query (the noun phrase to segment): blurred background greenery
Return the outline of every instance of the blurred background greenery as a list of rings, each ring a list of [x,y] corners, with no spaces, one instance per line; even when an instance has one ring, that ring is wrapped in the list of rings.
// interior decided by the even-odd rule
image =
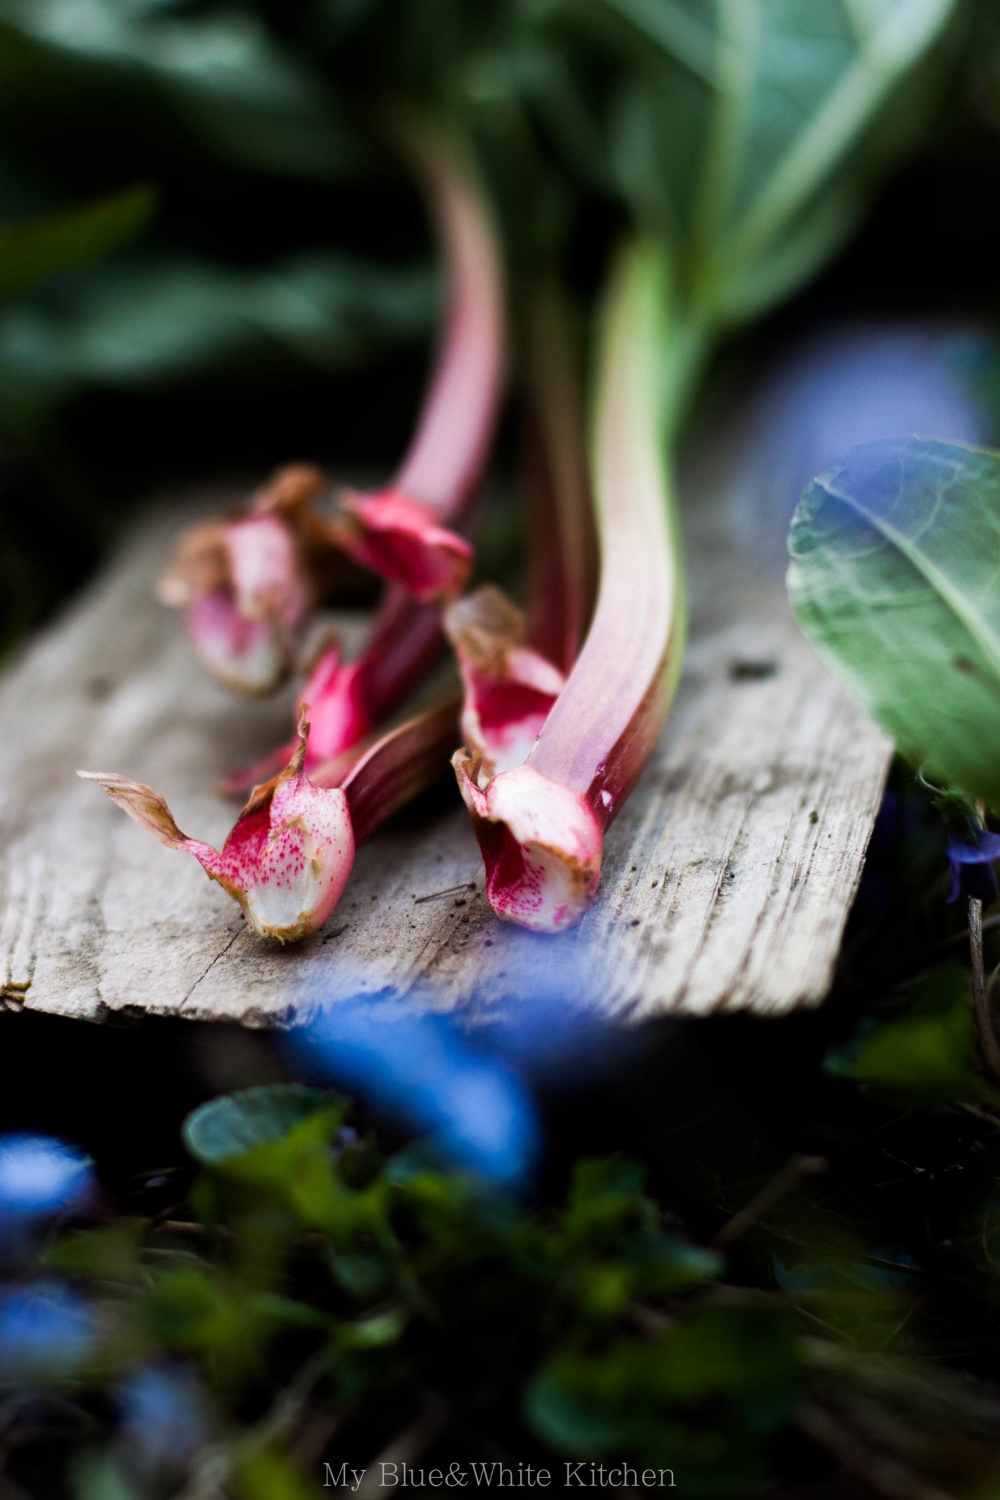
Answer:
[[[720,21],[709,0],[343,0],[0,0],[0,641],[8,644],[88,574],[121,520],[154,488],[224,476],[256,481],[274,463],[306,457],[343,469],[391,465],[403,447],[425,373],[439,290],[423,207],[386,143],[385,118],[402,101],[417,102],[474,134],[494,185],[515,273],[542,252],[560,260],[568,282],[584,298],[597,283],[614,234],[628,215],[677,240],[699,262],[696,162],[710,153],[713,122],[704,51]],[[763,275],[753,277],[723,323],[784,296],[843,244],[831,270],[756,336],[755,357],[830,312],[993,314],[1000,233],[1000,46],[991,5],[954,6],[934,48],[845,165],[832,172],[808,207],[806,242],[793,224]],[[807,0],[768,10],[768,70],[748,103],[743,159],[733,189],[734,213],[752,202],[758,180],[827,82],[860,53],[859,37],[894,7]]]

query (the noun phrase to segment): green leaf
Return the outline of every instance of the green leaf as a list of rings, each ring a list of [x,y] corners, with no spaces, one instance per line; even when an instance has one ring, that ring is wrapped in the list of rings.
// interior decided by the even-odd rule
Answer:
[[[140,1246],[143,1233],[142,1220],[128,1219],[110,1227],[97,1230],[77,1230],[66,1233],[46,1250],[43,1262],[51,1269],[94,1276],[113,1282],[134,1283],[143,1281],[145,1276],[140,1259]]]
[[[609,1159],[582,1159],[575,1164],[571,1194],[564,1221],[571,1245],[615,1249],[626,1232],[654,1224],[655,1210],[642,1191],[644,1168],[632,1162],[613,1158]]]
[[[701,7],[690,7],[675,0],[604,0],[609,7],[615,10],[694,75],[710,85],[714,85],[716,74],[716,42],[710,20],[697,12]]]
[[[633,1425],[633,1419],[619,1408],[619,1403],[608,1399],[604,1391],[596,1388],[592,1370],[571,1356],[563,1356],[551,1361],[530,1384],[526,1400],[527,1414],[535,1430],[558,1450],[594,1457],[625,1444]]]
[[[1000,455],[936,441],[915,439],[865,445],[809,485],[792,520],[788,590],[799,624],[822,656],[893,738],[903,755],[935,779],[1000,808],[1000,591]]]
[[[642,1295],[669,1295],[684,1291],[716,1279],[721,1274],[724,1264],[723,1257],[716,1252],[702,1248],[657,1230],[636,1235],[624,1248],[625,1257],[635,1276],[638,1290]]]
[[[734,1404],[744,1424],[764,1432],[780,1424],[795,1404],[801,1385],[801,1368],[792,1319],[769,1308],[707,1307],[680,1323],[667,1336],[665,1358],[658,1374],[664,1390],[675,1399],[689,1401],[714,1395],[725,1397]]]
[[[345,1349],[377,1349],[396,1343],[406,1326],[406,1317],[401,1308],[392,1307],[353,1322],[343,1322],[338,1325],[336,1335],[338,1347]]]
[[[261,1086],[212,1100],[200,1106],[187,1117],[182,1128],[184,1142],[191,1154],[204,1165],[223,1170],[234,1165],[255,1148],[280,1142],[286,1139],[296,1126],[320,1113],[340,1120],[346,1101],[325,1091],[296,1084],[275,1084]]]
[[[600,0],[610,40],[625,34],[629,60],[610,119],[619,187],[642,223],[670,238],[692,313],[713,323],[741,319],[788,295],[832,255],[855,224],[867,184],[869,139],[901,85],[936,41],[956,7],[956,0],[880,0],[873,5],[847,0]]]
[[[95,259],[134,237],[145,227],[155,206],[157,196],[149,187],[139,186],[116,196],[25,223],[0,227],[0,297],[21,292],[54,272]]]
[[[236,1305],[227,1297],[208,1270],[192,1266],[169,1271],[158,1277],[147,1305],[147,1317],[151,1330],[160,1343],[168,1349],[209,1348],[239,1340],[250,1321],[250,1308]]]
[[[707,1307],[677,1324],[656,1342],[621,1339],[598,1354],[562,1353],[550,1358],[529,1384],[526,1400],[528,1420],[545,1440],[575,1457],[625,1452],[641,1462],[670,1462],[684,1478],[685,1494],[753,1494],[760,1467],[760,1443],[789,1417],[802,1393],[802,1366],[792,1321],[784,1309]]]
[[[330,94],[315,78],[305,58],[296,59],[277,44],[262,21],[247,8],[232,7],[227,14],[200,17],[171,14],[172,5],[114,0],[0,0],[0,80],[23,88],[23,74],[61,94],[74,81],[103,89],[139,82],[172,105],[179,125],[188,127],[212,153],[230,161],[295,176],[331,178],[357,166],[360,146],[339,118]]]
[[[934,1104],[957,1098],[975,1099],[987,1092],[971,1070],[974,1023],[968,1000],[968,972],[957,967],[940,969],[922,977],[912,1007],[904,1016],[882,1023],[866,1017],[854,1038],[845,1046],[828,1054],[823,1065],[827,1073],[882,1091],[908,1104]]]
[[[129,386],[177,379],[199,369],[226,367],[241,375],[249,368],[292,357],[331,369],[359,362],[389,340],[423,334],[431,323],[436,299],[434,278],[422,269],[384,269],[335,255],[297,257],[268,271],[244,271],[194,262],[170,262],[117,269],[114,277],[97,270],[81,277],[66,295],[37,304],[27,300],[0,309],[0,412],[10,421],[66,397],[85,384]]]
[[[76,1500],[142,1500],[140,1493],[125,1475],[120,1465],[108,1454],[86,1449],[75,1461],[72,1466],[73,1493]]]
[[[245,1442],[237,1455],[233,1475],[233,1488],[238,1500],[321,1500],[324,1492],[317,1482],[295,1465],[291,1459],[273,1448],[263,1448],[251,1442]]]
[[[257,1318],[268,1320],[280,1325],[328,1328],[332,1321],[329,1315],[304,1303],[295,1300],[278,1293],[265,1292],[253,1295],[249,1300],[251,1310]]]
[[[900,80],[935,41],[955,7],[954,0],[892,0],[874,5],[859,5],[849,0],[764,0],[751,8],[759,13],[757,73],[746,104],[747,133],[743,143],[742,174],[733,198],[741,210],[729,251],[735,260],[745,260],[790,224],[841,163]],[[728,0],[723,9],[733,13],[742,8],[741,0]]]
[[[629,1267],[620,1261],[602,1261],[592,1264],[582,1264],[577,1271],[575,1291],[577,1303],[588,1318],[603,1321],[619,1316],[633,1298],[633,1279]]]
[[[360,1192],[344,1184],[336,1169],[330,1142],[349,1105],[342,1096],[297,1085],[267,1085],[215,1100],[200,1107],[185,1122],[183,1133],[188,1149],[205,1165],[251,1187],[262,1188],[282,1202],[302,1224],[322,1228],[335,1237],[339,1245],[351,1248],[356,1231],[382,1232],[384,1217],[384,1189],[377,1180]]]

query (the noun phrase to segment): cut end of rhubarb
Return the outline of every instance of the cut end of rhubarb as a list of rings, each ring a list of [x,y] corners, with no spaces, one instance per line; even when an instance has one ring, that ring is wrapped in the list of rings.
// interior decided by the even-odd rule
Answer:
[[[486,586],[451,605],[444,615],[444,629],[456,652],[465,691],[461,728],[466,747],[480,755],[480,781],[521,765],[526,760],[553,705],[566,682],[563,674],[541,655],[526,645],[524,614],[494,586]]]
[[[204,666],[225,685],[246,694],[257,695],[269,692],[281,682],[288,668],[288,656],[283,634],[275,621],[270,619],[248,619],[237,610],[232,587],[225,585],[194,600],[185,611],[185,622],[189,638]]]
[[[174,566],[160,583],[160,599],[184,607],[187,632],[206,669],[232,688],[253,694],[271,691],[281,680],[289,667],[293,640],[308,610],[311,595],[299,565],[295,544],[284,523],[274,515],[268,515],[195,529],[182,541]]]
[[[294,539],[288,527],[277,514],[265,514],[229,524],[225,528],[225,540],[235,604],[239,613],[249,620],[276,620],[290,633],[302,620],[309,603],[309,591],[300,567]]]
[[[290,665],[294,642],[313,604],[314,587],[304,560],[314,553],[318,534],[329,549],[324,523],[314,511],[314,500],[326,482],[320,471],[300,465],[281,470],[253,500],[249,512],[230,520],[210,522],[190,528],[180,538],[173,561],[158,585],[158,595],[165,604],[184,609],[187,632],[205,667],[229,686],[248,693],[266,693],[278,684]]]
[[[391,582],[402,584],[417,601],[430,604],[445,602],[460,593],[466,584],[472,565],[472,548],[466,540],[436,522],[426,507],[392,488],[371,496],[346,491],[341,497],[341,512],[331,524],[334,539],[352,559]]]
[[[313,785],[304,771],[309,739],[308,713],[301,709],[295,750],[287,767],[275,780],[255,789],[220,851],[210,851],[210,858],[197,854],[208,874],[219,882],[241,904],[253,928],[261,936],[289,943],[317,930],[334,910],[350,874],[354,855],[354,838],[347,798],[340,789],[322,789]]]
[[[354,839],[347,797],[341,789],[322,789],[312,784],[303,770],[309,733],[308,717],[302,712],[295,751],[285,770],[271,781],[255,789],[220,851],[180,832],[164,799],[151,788],[112,774],[80,772],[81,776],[98,784],[126,813],[167,847],[192,854],[202,866],[242,907],[255,933],[284,943],[298,939],[318,929],[334,910],[353,866]]]
[[[481,757],[459,750],[452,761],[461,793],[470,811],[486,869],[486,895],[496,915],[538,933],[557,934],[577,924],[592,904],[599,884],[602,852],[602,829],[583,797],[524,765],[498,775],[482,787]]]
[[[339,644],[332,639],[321,652],[300,695],[299,706],[308,710],[311,723],[304,768],[312,777],[321,767],[328,768],[341,760],[372,732],[373,722],[367,703],[363,678],[358,663],[342,663]],[[294,743],[285,745],[254,765],[234,772],[221,783],[220,790],[224,795],[243,795],[256,783],[271,777],[287,763],[295,748]],[[328,771],[319,784],[330,785]],[[345,770],[353,762],[346,761]]]

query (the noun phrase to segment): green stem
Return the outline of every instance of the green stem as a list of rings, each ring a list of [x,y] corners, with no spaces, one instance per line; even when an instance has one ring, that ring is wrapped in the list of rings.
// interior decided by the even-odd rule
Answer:
[[[954,8],[954,0],[920,0],[920,3],[894,7],[881,26],[870,35],[866,46],[816,113],[809,128],[802,132],[772,173],[729,240],[726,263],[736,267],[756,258],[787,229],[794,217],[829,177],[904,73],[918,60],[940,33]]]

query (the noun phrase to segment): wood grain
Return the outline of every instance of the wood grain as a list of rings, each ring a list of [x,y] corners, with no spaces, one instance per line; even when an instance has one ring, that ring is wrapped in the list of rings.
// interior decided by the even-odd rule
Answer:
[[[218,844],[232,822],[233,808],[211,790],[221,774],[288,737],[291,690],[262,704],[235,699],[200,673],[182,638],[176,617],[153,601],[152,586],[183,516],[175,508],[148,515],[107,573],[9,669],[0,687],[0,992],[4,1005],[96,1019],[139,1013],[235,1020],[254,1026],[288,1023],[332,986],[378,991],[391,987],[435,1007],[500,1005],[506,996],[545,981],[587,988],[612,1013],[633,1018],[745,1008],[772,1014],[819,1002],[826,993],[883,785],[891,747],[820,664],[793,624],[780,583],[755,578],[709,515],[688,532],[692,630],[685,672],[672,717],[639,786],[609,834],[599,902],[574,934],[541,939],[496,922],[483,899],[481,865],[466,813],[448,784],[362,847],[342,904],[319,934],[287,950],[254,938],[236,907],[192,860],[160,847],[75,774],[77,768],[120,772],[163,791],[184,831]],[[349,638],[362,623],[354,616],[341,621]]]

